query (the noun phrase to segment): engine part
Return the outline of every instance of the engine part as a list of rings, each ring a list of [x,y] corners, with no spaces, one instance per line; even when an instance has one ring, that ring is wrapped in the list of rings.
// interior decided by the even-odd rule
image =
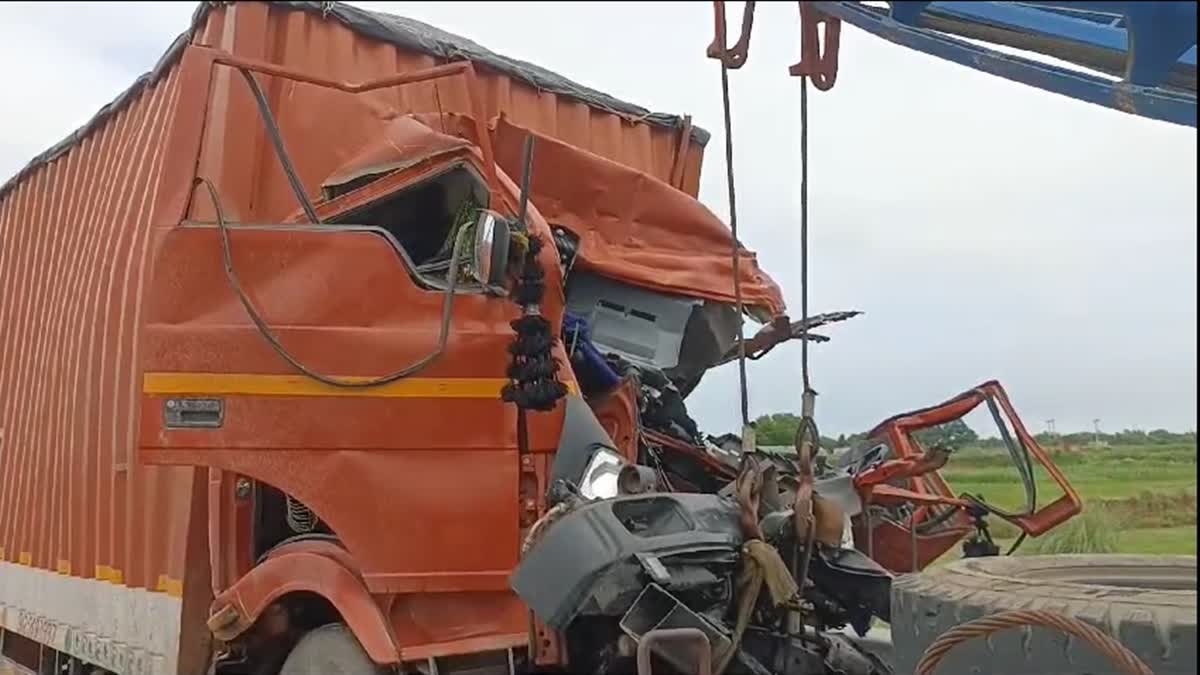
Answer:
[[[875,655],[859,647],[844,636],[832,633],[807,633],[789,638],[781,635],[761,630],[751,630],[746,633],[744,644],[747,652],[758,656],[758,660],[771,666],[770,675],[892,675],[891,669]]]
[[[681,345],[689,316],[700,301],[689,298],[669,295],[627,285],[602,277],[580,271],[573,277],[568,298],[568,310],[577,315],[586,318],[592,328],[592,339],[602,350],[614,352],[636,364],[660,369],[671,368],[678,364]]]
[[[552,231],[553,239],[560,258],[560,263],[564,270],[564,277],[569,278],[578,257],[580,243],[580,239],[578,235],[566,228],[558,225],[552,225]]]
[[[619,495],[632,495],[641,494],[652,491],[656,488],[658,481],[658,475],[652,468],[640,465],[625,465],[620,471],[617,478]]]
[[[656,584],[648,584],[619,623],[621,630],[639,643],[639,655],[648,641],[653,641],[654,634],[664,631],[684,630],[697,632],[708,649],[706,656],[710,661],[713,653],[722,653],[729,648],[730,640],[721,630],[682,603],[674,596]],[[653,651],[681,672],[689,672],[696,663],[696,658],[690,654],[695,650],[672,639]],[[639,657],[639,673],[643,672]]]
[[[893,584],[891,627],[897,671],[911,673],[934,640],[969,617],[986,616],[1014,608],[1034,606],[1093,624],[1126,645],[1158,675],[1178,675],[1196,673],[1197,634],[1196,557],[1190,556],[1072,555],[975,558],[963,560],[916,575],[899,577]],[[1065,640],[1059,631],[1033,627],[1026,631],[1008,631],[963,643],[947,654],[938,672],[970,672],[985,675],[1046,675],[1065,672],[1115,675],[1119,672],[1108,658],[1081,640]]]
[[[711,675],[712,671],[711,654],[711,648],[707,638],[703,632],[697,629],[679,628],[681,629],[661,629],[652,631],[644,636],[638,645],[637,654],[638,675],[652,675],[651,649],[656,645],[662,643],[670,644],[675,643],[691,643],[696,654],[696,667],[694,672],[698,675]]]
[[[825,656],[825,665],[829,672],[850,675],[891,675],[891,669],[876,657],[860,649],[844,636],[829,633],[825,638],[827,642],[827,650]]]
[[[524,557],[511,578],[511,586],[527,605],[550,627],[563,631],[580,612],[611,606],[618,592],[607,593],[602,578],[608,576],[624,579],[617,588],[640,590],[636,577],[641,568],[633,556],[640,552],[653,553],[666,563],[670,557],[685,554],[710,553],[729,560],[734,559],[741,542],[736,506],[714,494],[663,494],[655,493],[586,503],[562,517]]]
[[[866,635],[874,616],[886,621],[890,620],[892,575],[873,560],[855,549],[833,548],[817,544],[809,571],[810,577],[816,587],[845,610],[847,622],[861,636]]]

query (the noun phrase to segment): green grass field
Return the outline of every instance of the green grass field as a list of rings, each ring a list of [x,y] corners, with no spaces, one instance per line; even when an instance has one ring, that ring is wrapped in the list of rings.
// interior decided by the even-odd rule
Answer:
[[[1070,452],[1051,451],[1054,460],[1083,499],[1085,513],[1043,537],[1025,542],[1024,552],[1060,552],[1061,546],[1095,548],[1099,552],[1196,555],[1197,449],[1194,445],[1154,445],[1088,448]],[[956,493],[966,492],[983,496],[987,501],[1007,510],[1020,510],[1024,505],[1024,492],[1019,477],[1006,452],[968,448],[956,453],[942,473]],[[1063,493],[1040,468],[1036,475],[1039,506],[1049,503]],[[1016,529],[992,517],[992,530],[1003,550],[1016,533]]]

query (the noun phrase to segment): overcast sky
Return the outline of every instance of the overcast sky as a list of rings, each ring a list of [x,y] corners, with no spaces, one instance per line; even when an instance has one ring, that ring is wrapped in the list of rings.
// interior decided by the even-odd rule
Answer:
[[[1137,118],[1025,87],[907,50],[848,27],[842,33],[840,69],[834,90],[810,93],[810,310],[861,309],[867,314],[827,331],[833,340],[810,351],[822,433],[857,432],[894,413],[938,402],[989,378],[1001,380],[1029,427],[1039,431],[1051,417],[1060,431],[1090,428],[1097,417],[1103,429],[1196,428],[1196,130]],[[432,23],[502,53],[534,62],[595,88],[657,111],[691,115],[710,132],[700,198],[716,212],[727,217],[719,66],[703,56],[712,31],[711,3],[384,3],[356,3]],[[194,3],[22,3],[0,2],[0,63],[8,64],[0,107],[0,181],[82,123],[155,62],[189,20]],[[798,53],[795,3],[759,3],[748,66],[731,74],[739,217],[744,240],[781,284],[794,316],[799,316],[799,82],[786,74]],[[752,414],[799,410],[799,344],[792,344],[749,366]],[[736,366],[710,373],[688,404],[704,430],[715,433],[738,427]]]

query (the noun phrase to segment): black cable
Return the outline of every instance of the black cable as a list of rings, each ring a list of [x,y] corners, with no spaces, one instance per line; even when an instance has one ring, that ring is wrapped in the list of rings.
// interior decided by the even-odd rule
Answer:
[[[239,72],[243,75],[255,99],[258,110],[271,140],[276,156],[299,203],[312,224],[320,224],[320,220],[317,215],[315,209],[306,194],[302,184],[286,150],[282,136],[268,102],[255,76],[248,69],[238,68]]]
[[[312,370],[301,363],[284,347],[254,307],[242,286],[233,266],[232,249],[228,231],[228,225],[216,189],[207,178],[197,177],[193,185],[204,184],[214,207],[221,239],[226,277],[250,319],[277,354],[302,374],[330,386],[361,389],[385,385],[413,375],[426,367],[443,353],[447,345],[463,242],[471,228],[461,227],[457,233],[451,255],[448,282],[443,301],[440,329],[437,345],[431,353],[411,365],[385,376],[364,380],[344,380],[323,375]]]
[[[800,203],[801,227],[801,261],[800,270],[802,287],[801,292],[801,351],[802,385],[804,392],[812,392],[809,372],[808,351],[808,262],[808,226],[807,209],[808,163],[807,140],[808,132],[807,105],[807,76],[800,76],[800,119],[801,123],[800,136],[801,168]]]
[[[748,391],[746,367],[746,357],[744,333],[744,307],[741,289],[740,266],[740,242],[738,238],[735,183],[733,163],[733,151],[730,96],[729,91],[728,69],[723,58],[721,64],[721,80],[724,110],[724,124],[727,167],[727,181],[732,243],[732,268],[737,317],[738,345],[739,387],[741,412],[743,427],[749,427]]]
[[[1032,460],[1027,446],[1018,436],[1016,444],[1005,423],[1005,419],[992,397],[988,397],[986,401],[990,412],[998,427],[1002,439],[1013,463],[1021,477],[1026,497],[1026,507],[1024,512],[1010,512],[987,503],[981,496],[966,494],[962,495],[985,510],[998,516],[1009,519],[1030,515],[1036,511],[1037,503],[1037,489]],[[1020,544],[1019,540],[1013,547],[1014,552]]]
[[[1013,544],[1006,553],[1005,556],[1010,556],[1014,554],[1021,545],[1027,538],[1027,532],[1022,532]]]
[[[1002,438],[1013,462],[1021,476],[1026,492],[1026,510],[1024,515],[1033,513],[1036,509],[1037,496],[1036,481],[1033,472],[1033,463],[1028,448],[1020,437],[1014,442],[1002,414],[993,398],[990,395],[987,399],[987,405],[992,416],[999,429]],[[1018,443],[1020,447],[1020,453],[1016,447]]]
[[[959,512],[960,508],[956,506],[948,506],[940,510],[930,509],[936,511],[936,515],[923,521],[916,526],[915,531],[920,535],[925,535],[933,531],[939,526],[950,520],[955,514]]]

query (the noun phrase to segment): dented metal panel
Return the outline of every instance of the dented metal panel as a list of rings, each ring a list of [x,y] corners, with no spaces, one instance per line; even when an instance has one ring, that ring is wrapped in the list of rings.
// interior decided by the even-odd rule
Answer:
[[[376,73],[381,67],[389,73],[422,68],[436,62],[469,59],[484,71],[489,115],[505,112],[542,133],[558,137],[600,155],[653,175],[695,196],[703,150],[710,134],[690,121],[690,117],[656,113],[579,84],[539,66],[497,54],[469,40],[407,18],[372,12],[340,2],[272,2],[270,23],[261,22],[262,8],[239,10],[218,2],[202,2],[195,12],[190,29],[178,37],[156,65],[82,127],[31,161],[17,176],[0,186],[0,199],[33,169],[62,155],[140,95],[143,88],[154,83],[175,66],[189,43],[212,45],[223,41],[230,50],[242,53],[247,49],[265,54],[270,61],[301,66],[318,73],[348,69]],[[453,111],[452,103],[430,99],[430,88],[417,95],[421,103],[403,112]],[[316,43],[310,54],[305,46],[309,41]]]
[[[217,186],[230,217],[243,221],[280,222],[297,207],[239,74],[212,61],[216,50],[338,80],[361,81],[435,65],[438,57],[365,36],[307,7],[246,3],[201,7],[196,25],[147,76],[68,140],[43,154],[0,189],[0,622],[13,631],[7,616],[34,616],[33,626],[51,626],[53,646],[121,672],[176,672],[196,649],[180,642],[180,635],[201,635],[211,593],[209,563],[222,575],[250,564],[241,545],[205,555],[208,539],[245,533],[230,479],[194,469],[222,452],[226,471],[277,478],[334,525],[362,564],[365,585],[376,594],[402,594],[389,613],[407,656],[523,644],[526,613],[506,584],[517,555],[517,477],[513,414],[498,398],[512,309],[469,297],[459,301],[459,359],[437,364],[428,380],[372,400],[321,396],[290,398],[270,391],[288,371],[247,328],[226,284],[212,231],[178,226],[184,216],[210,217],[209,203],[189,197],[197,171]],[[481,97],[486,117],[508,116],[518,125],[655,178],[694,195],[698,185],[703,134],[690,126],[653,123],[566,93],[544,92],[513,74],[481,68],[478,88],[450,79],[352,95],[266,76],[260,77],[307,193],[318,196],[322,182],[399,117],[408,113],[474,113],[471,96]],[[340,278],[337,256],[363,246],[373,257],[355,257],[359,271],[402,276],[393,251],[379,251],[376,239],[340,237],[335,247],[299,232],[283,245],[242,231],[238,250],[251,253],[245,276],[273,313],[292,297],[310,300],[281,323],[319,328],[304,338],[334,372],[372,371],[382,361],[406,362],[425,345],[378,340],[377,328],[435,316],[434,305],[398,304],[391,297],[349,308],[309,271]],[[473,530],[441,527],[432,519],[405,521],[394,540],[349,522],[375,523],[389,514],[356,512],[363,492],[386,496],[403,479],[430,486],[454,463],[476,467],[460,487],[488,507],[473,515]],[[217,426],[161,432],[164,396],[193,395],[232,384],[218,375],[235,376]],[[487,423],[434,428],[449,404],[437,398],[447,382],[469,376],[478,381],[454,404],[461,417]],[[531,447],[553,450],[560,420],[550,414],[531,426]],[[408,501],[452,521],[441,490],[412,490]],[[374,349],[330,349],[328,326],[340,321],[359,331],[340,331]],[[432,540],[458,554],[450,568],[436,550],[415,555],[401,543]],[[245,448],[309,450],[304,461],[274,462],[267,454],[237,452]],[[322,477],[364,474],[379,484],[311,481],[312,468]],[[183,390],[160,392],[142,370],[148,364]],[[393,397],[405,397],[406,434],[396,434]],[[268,255],[296,254],[297,265],[262,264]],[[154,465],[138,462],[138,447],[158,450]],[[549,263],[549,285],[561,288],[558,268]],[[547,302],[548,315],[557,320],[561,297]],[[476,531],[489,532],[497,541],[480,547]],[[402,450],[388,453],[342,452],[346,448]],[[530,220],[550,232],[540,214]],[[204,383],[187,382],[189,368]]]
[[[537,88],[522,79],[484,65],[477,66],[478,92],[488,121],[502,115],[530,129],[673,184],[694,197],[698,191],[704,134],[653,122],[629,112],[606,109],[574,96]],[[435,55],[363,35],[361,31],[312,11],[298,11],[294,6],[308,7],[306,3],[263,4],[245,3],[212,10],[196,28],[192,43],[336,80],[363,82],[402,72],[426,69],[446,62]],[[333,170],[383,134],[387,124],[400,115],[412,113],[454,113],[472,115],[469,92],[462,79],[447,79],[353,95],[266,76],[259,76],[306,192],[314,196]],[[275,158],[242,77],[228,68],[217,68],[212,101],[215,116],[207,130],[202,172],[220,176],[219,190],[234,219],[263,222],[281,219],[296,208],[296,201]],[[380,22],[398,18],[377,14]],[[197,216],[209,215],[201,204]]]

